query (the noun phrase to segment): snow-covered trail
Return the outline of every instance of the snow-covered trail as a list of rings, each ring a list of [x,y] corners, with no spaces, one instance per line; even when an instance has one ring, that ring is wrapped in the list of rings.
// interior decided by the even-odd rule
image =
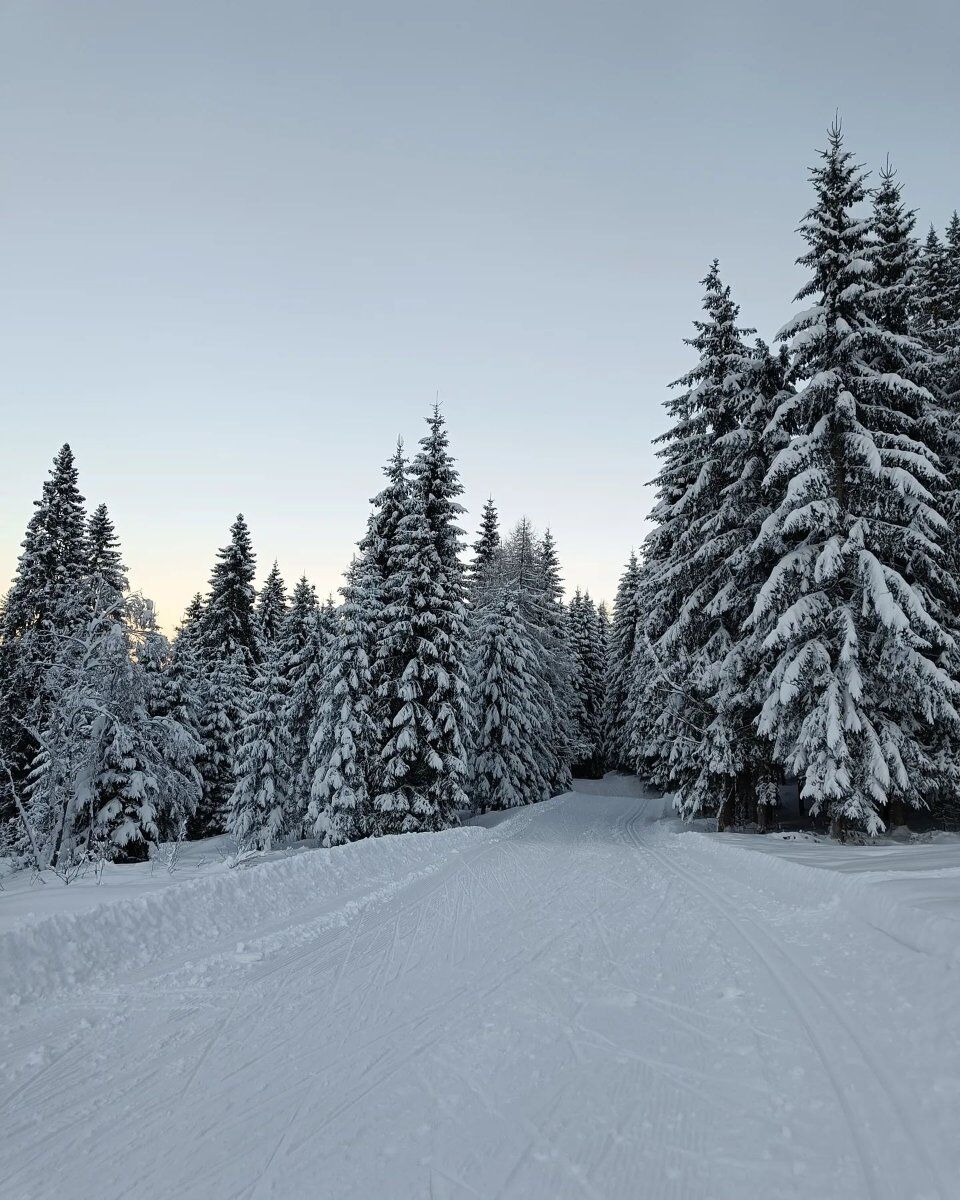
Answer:
[[[196,933],[149,965],[119,966],[108,986],[87,984],[55,1003],[27,1003],[6,1024],[0,1050],[9,1079],[0,1093],[0,1191],[5,1197],[134,1198],[210,1197],[452,1198],[634,1198],[951,1200],[960,1194],[960,1022],[956,964],[886,932],[820,890],[805,897],[794,868],[767,863],[753,875],[749,856],[658,823],[663,805],[631,781],[609,779],[509,817],[494,827],[405,840],[429,858],[391,890],[358,877],[349,910],[335,921],[303,904],[236,949],[204,938],[203,888],[196,888]]]

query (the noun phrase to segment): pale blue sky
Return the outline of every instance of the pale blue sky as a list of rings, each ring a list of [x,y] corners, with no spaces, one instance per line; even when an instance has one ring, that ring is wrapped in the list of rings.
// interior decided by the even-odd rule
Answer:
[[[610,598],[623,561],[642,533],[666,384],[691,363],[682,341],[699,309],[699,280],[716,254],[748,321],[769,337],[789,314],[798,281],[796,224],[810,198],[805,174],[838,107],[852,148],[872,167],[890,152],[923,223],[943,224],[960,199],[960,8],[954,0],[858,3],[498,3],[350,3],[183,0],[0,0],[0,395],[7,437],[0,448],[0,587],[12,575],[19,541],[53,454],[65,439],[75,446],[86,496],[111,506],[135,584],[157,599],[168,627],[206,576],[236,511],[247,514],[263,573],[276,556],[288,580],[305,570],[324,591],[337,586],[398,432],[413,442],[436,393],[442,399],[466,485],[470,533],[484,496],[493,492],[507,524],[522,513],[554,528],[569,582]]]

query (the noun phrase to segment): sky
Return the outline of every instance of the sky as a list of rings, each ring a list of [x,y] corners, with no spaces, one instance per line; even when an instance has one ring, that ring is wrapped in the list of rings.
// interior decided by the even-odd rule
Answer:
[[[466,530],[472,537],[484,498],[493,495],[508,526],[522,514],[554,531],[568,583],[611,601],[624,560],[643,535],[669,383],[694,363],[683,341],[699,313],[700,281],[716,256],[748,323],[770,339],[789,316],[799,283],[797,223],[811,200],[807,175],[836,110],[857,158],[874,170],[889,152],[922,227],[944,224],[960,200],[960,6],[953,0],[846,2],[536,2],[340,3],[292,0],[0,0],[0,591],[13,574],[22,534],[58,446],[73,445],[86,498],[111,508],[134,586],[153,598],[168,629],[206,580],[236,512],[246,514],[263,576],[275,558],[289,583],[305,571],[324,595],[338,586],[398,435],[414,450],[433,400],[440,399],[465,484]]]

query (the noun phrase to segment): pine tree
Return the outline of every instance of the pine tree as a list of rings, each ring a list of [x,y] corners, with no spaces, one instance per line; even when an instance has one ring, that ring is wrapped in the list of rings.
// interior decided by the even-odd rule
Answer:
[[[338,615],[337,606],[332,596],[328,594],[322,605],[318,609],[318,625],[323,643],[327,645],[331,642],[337,631],[338,625]]]
[[[211,577],[209,594],[204,605],[199,631],[200,656],[204,674],[201,721],[203,797],[191,827],[191,836],[205,836],[220,831],[234,787],[234,758],[236,737],[249,706],[251,690],[260,658],[260,647],[254,605],[255,558],[245,520],[240,514],[231,528],[231,541],[220,551]]]
[[[942,351],[945,347],[946,334],[952,324],[950,252],[940,239],[935,228],[930,226],[918,264],[918,274],[914,321],[916,332],[923,337],[929,348],[935,351]]]
[[[410,487],[407,460],[404,454],[402,441],[398,439],[395,451],[382,469],[387,483],[371,500],[371,508],[365,533],[359,544],[359,555],[365,561],[367,585],[372,597],[372,612],[366,649],[371,676],[372,716],[377,728],[377,750],[371,757],[369,784],[371,797],[380,791],[381,761],[379,751],[387,736],[388,711],[389,703],[387,695],[391,681],[398,677],[403,667],[395,648],[386,642],[387,614],[387,577],[400,540],[400,526],[408,511]],[[371,823],[371,833],[379,832]]]
[[[601,640],[600,625],[596,607],[589,593],[583,594],[577,589],[568,609],[568,617],[573,665],[572,685],[575,698],[574,773],[591,778],[601,777],[603,770],[603,735],[604,657]]]
[[[775,459],[767,478],[780,500],[764,530],[764,539],[782,539],[786,548],[759,595],[754,614],[777,656],[758,728],[772,739],[777,759],[804,781],[802,791],[813,812],[828,810],[839,832],[852,821],[875,833],[883,828],[881,808],[894,799],[921,806],[923,782],[933,767],[923,743],[929,728],[939,722],[954,726],[956,685],[937,660],[950,641],[918,582],[931,576],[947,528],[933,496],[942,483],[931,449],[921,440],[915,411],[928,395],[901,373],[878,370],[873,363],[903,351],[904,340],[876,322],[869,221],[856,211],[865,197],[864,178],[834,126],[820,165],[811,172],[817,198],[800,229],[808,248],[799,261],[812,275],[797,297],[814,303],[790,322],[781,336],[791,339],[792,371],[802,386],[781,405],[777,420],[794,435]]]
[[[409,483],[402,441],[398,440],[395,451],[382,470],[387,480],[386,486],[371,500],[372,509],[365,535],[360,544],[360,551],[369,560],[375,576],[382,582],[390,571],[390,562],[397,540],[399,527],[408,510]]]
[[[90,516],[86,529],[87,551],[87,571],[93,592],[105,589],[114,597],[122,597],[129,589],[126,571],[122,561],[114,526],[105,504],[101,503]]]
[[[229,800],[226,825],[240,849],[269,850],[281,840],[295,822],[291,809],[293,776],[286,718],[287,696],[280,673],[277,653],[275,648],[260,665],[257,676],[255,695],[244,718],[236,743],[235,784]]]
[[[604,676],[606,672],[606,663],[609,651],[610,623],[610,616],[606,601],[601,601],[597,608],[598,635],[602,659],[604,664]]]
[[[660,785],[676,789],[678,806],[689,815],[708,805],[720,807],[731,793],[739,767],[728,723],[716,710],[715,698],[724,662],[739,636],[739,627],[726,610],[730,586],[730,530],[716,520],[725,509],[724,498],[738,478],[737,454],[744,403],[743,375],[749,357],[736,306],[714,260],[704,280],[703,318],[695,322],[696,335],[686,341],[698,354],[697,365],[673,385],[683,390],[666,402],[674,424],[660,440],[663,465],[656,481],[657,502],[652,515],[653,527],[644,544],[643,636],[637,658],[638,687],[634,699],[634,750]]]
[[[310,761],[310,749],[320,707],[330,637],[323,626],[315,588],[302,576],[293,590],[290,609],[277,643],[278,669],[286,701],[283,720],[286,728],[291,770],[291,806],[292,819],[298,826],[308,819],[313,773]]]
[[[288,611],[286,589],[276,561],[275,560],[261,588],[256,605],[256,624],[259,637],[261,654],[266,656],[271,648],[278,641]]]
[[[82,796],[89,787],[90,819],[85,833],[96,854],[124,861],[145,861],[151,846],[160,841],[163,805],[174,807],[190,785],[176,776],[180,761],[178,753],[166,754],[171,747],[166,736],[176,731],[165,721],[151,719],[146,703],[144,673],[135,653],[135,635],[141,631],[130,626],[136,610],[124,605],[120,612],[107,587],[103,588],[104,605],[92,615],[90,646],[80,684],[87,687],[95,714],[88,730],[81,722],[74,732],[88,745],[87,764],[77,772]],[[171,796],[169,785],[176,783],[176,794]]]
[[[609,634],[604,707],[604,755],[607,766],[620,771],[632,769],[632,761],[629,747],[630,711],[628,707],[639,617],[638,595],[640,580],[640,570],[636,555],[633,550],[618,584]]]
[[[372,829],[371,789],[377,777],[373,761],[378,748],[377,729],[373,714],[370,632],[378,614],[378,576],[370,558],[363,556],[354,559],[341,592],[343,597],[321,687],[316,730],[310,749],[309,763],[312,773],[310,813],[314,834],[326,845],[334,845],[363,836]]]
[[[384,577],[385,623],[376,672],[382,781],[373,801],[375,821],[380,832],[443,828],[455,820],[457,810],[464,805],[469,725],[466,650],[467,639],[463,571],[459,560],[461,532],[455,521],[463,510],[455,498],[463,491],[451,456],[443,420],[436,408],[428,422],[429,430],[412,465],[406,510],[397,527],[397,542],[388,552]]]
[[[573,697],[566,628],[566,618],[555,546],[549,532],[539,544],[528,520],[523,517],[503,542],[495,564],[485,602],[494,606],[493,616],[481,609],[473,627],[474,663],[485,647],[490,654],[490,641],[506,622],[519,624],[520,637],[528,652],[523,673],[538,701],[528,728],[532,760],[549,796],[569,789],[572,728]],[[489,716],[485,710],[490,698],[477,689],[480,677],[474,672],[476,724],[481,733]],[[506,596],[516,611],[506,615],[500,610]]]
[[[203,609],[202,636],[205,653],[213,660],[235,660],[252,679],[260,657],[253,583],[256,561],[247,525],[241,513],[231,527],[229,543],[219,551],[211,577],[209,593]]]
[[[78,473],[70,446],[65,444],[55,457],[52,469],[28,526],[14,581],[4,603],[3,641],[21,638],[34,631],[54,633],[65,600],[78,591],[87,567],[84,502],[78,486]]]
[[[776,355],[758,338],[746,359],[740,378],[740,414],[738,427],[724,439],[726,470],[732,482],[725,488],[710,532],[726,548],[723,569],[715,574],[713,592],[706,609],[709,618],[722,621],[730,636],[726,652],[714,665],[709,683],[709,721],[706,725],[704,787],[691,790],[687,816],[696,814],[698,797],[715,790],[716,765],[723,765],[727,783],[725,799],[732,802],[718,810],[719,828],[725,828],[732,816],[737,826],[756,821],[765,826],[769,805],[777,801],[776,783],[780,773],[773,760],[769,740],[758,735],[757,726],[773,661],[762,635],[748,623],[758,593],[783,551],[781,539],[764,533],[774,499],[763,485],[776,453],[788,443],[788,436],[773,418],[793,393],[787,380],[788,358],[785,346]]]
[[[471,602],[475,606],[480,604],[484,590],[491,583],[492,577],[496,572],[501,544],[498,512],[491,496],[485,503],[482,511],[480,528],[477,537],[472,546],[473,555],[469,568],[469,590]]]
[[[188,605],[181,623],[176,632],[173,647],[174,657],[179,653],[185,658],[198,659],[202,651],[203,620],[205,604],[202,593],[196,592]]]
[[[199,723],[200,708],[196,664],[190,661],[187,646],[189,634],[186,630],[198,603],[202,606],[202,598],[197,595],[178,634],[176,645],[172,645],[157,626],[155,611],[151,601],[143,601],[135,623],[142,633],[134,655],[143,675],[143,691],[146,713],[161,734],[165,749],[165,761],[170,774],[162,790],[162,800],[157,819],[160,841],[178,841],[184,838],[200,801],[201,779],[197,765],[202,752]]]
[[[533,569],[537,599],[536,621],[540,624],[546,692],[544,700],[550,719],[547,739],[550,749],[551,764],[546,773],[551,796],[568,791],[572,785],[571,764],[573,760],[573,723],[576,699],[572,687],[567,620],[559,558],[553,534],[548,527],[539,543],[533,547],[534,555]]]
[[[542,735],[550,720],[541,700],[540,644],[519,610],[514,580],[489,591],[478,615],[472,672],[477,703],[477,731],[472,778],[473,800],[480,811],[509,808],[547,798],[550,790],[543,774]]]
[[[50,698],[38,736],[42,748],[31,771],[28,808],[33,840],[42,847],[41,864],[67,870],[88,857],[141,861],[163,835],[164,827],[180,829],[196,801],[200,786],[192,764],[198,745],[171,713],[151,714],[147,698],[148,673],[143,666],[145,647],[155,631],[152,603],[137,595],[118,598],[107,588],[99,585],[83,598],[84,619],[63,642],[43,681]]]
[[[79,490],[77,469],[69,444],[59,450],[27,528],[13,583],[4,600],[0,628],[0,765],[11,772],[0,771],[0,809],[6,816],[12,812],[13,789],[22,790],[38,747],[33,732],[43,723],[51,698],[43,684],[66,639],[85,619],[82,603],[87,566],[84,502]]]

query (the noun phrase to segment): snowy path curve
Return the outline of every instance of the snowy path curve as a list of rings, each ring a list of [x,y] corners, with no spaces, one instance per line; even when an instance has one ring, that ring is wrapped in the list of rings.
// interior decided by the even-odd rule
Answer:
[[[6,1024],[0,1043],[0,1179],[4,1197],[136,1198],[397,1197],[563,1200],[569,1198],[948,1200],[960,1194],[960,1027],[956,965],[903,944],[818,889],[805,898],[796,871],[751,873],[744,859],[659,821],[663,805],[632,781],[608,779],[510,817],[494,828],[386,843],[331,861],[356,865],[347,904],[310,902],[286,877],[280,869],[244,881],[270,898],[259,931],[237,943],[202,936],[205,888],[190,884],[197,929],[147,962],[135,955],[106,982],[92,978],[55,1001],[25,1003]],[[402,852],[407,872],[389,888],[369,863]],[[122,960],[124,928],[92,909],[83,920],[102,923]]]

